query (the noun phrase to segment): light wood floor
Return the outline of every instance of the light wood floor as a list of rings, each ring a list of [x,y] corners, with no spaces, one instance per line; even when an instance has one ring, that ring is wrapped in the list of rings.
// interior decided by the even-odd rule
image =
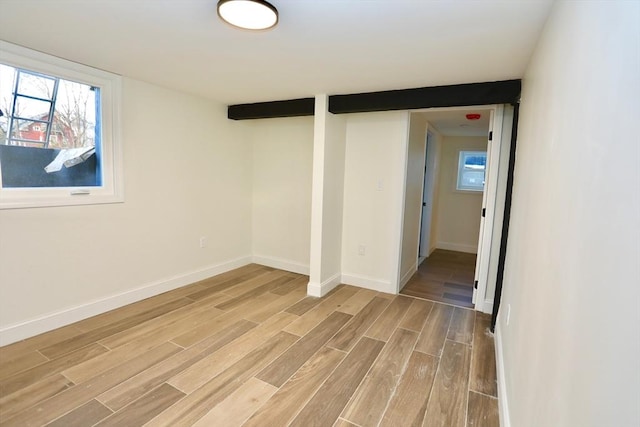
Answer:
[[[271,426],[393,426],[498,427],[498,413],[493,337],[487,332],[489,318],[466,309],[405,296],[394,296],[342,285],[320,300],[305,296],[308,277],[256,265],[251,265],[181,288],[0,349],[0,426]]]
[[[419,265],[418,270],[401,291],[401,294],[418,297],[463,307],[473,308],[472,300],[476,259],[476,254],[437,249]]]

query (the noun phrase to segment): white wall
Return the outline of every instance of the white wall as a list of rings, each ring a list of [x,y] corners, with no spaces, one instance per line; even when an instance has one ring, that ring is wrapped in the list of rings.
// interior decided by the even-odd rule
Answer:
[[[311,191],[314,117],[300,117],[256,120],[245,122],[248,128],[253,149],[253,174],[252,247],[255,262],[309,275],[309,260],[311,212]]]
[[[459,155],[459,151],[487,151],[487,137],[463,137],[445,136],[442,141],[441,152],[439,160],[440,168],[438,184],[437,225],[435,229],[438,248],[466,252],[476,253],[478,242],[482,203],[482,192],[457,191],[456,187]]]
[[[404,199],[404,219],[403,223],[400,274],[400,289],[404,286],[417,269],[418,251],[420,236],[420,225],[422,213],[422,205],[424,181],[427,121],[423,115],[413,114],[410,117],[406,166],[405,192]]]
[[[392,293],[397,293],[402,213],[402,195],[404,183],[404,168],[407,148],[408,112],[381,112],[375,113],[352,114],[347,117],[344,192],[342,263],[342,278],[344,282]],[[358,255],[360,245],[364,246],[365,255]]]
[[[524,77],[511,218],[504,284],[497,334],[502,374],[501,406],[507,403],[508,415],[501,425],[519,427],[558,426],[600,427],[604,426],[631,427],[640,425],[640,143],[636,126],[640,112],[640,3],[619,1],[556,2]],[[510,323],[506,322],[510,306]]]
[[[207,100],[168,90],[130,79],[124,79],[123,96],[123,124],[125,204],[5,210],[0,211],[0,344],[53,328],[85,316],[206,277],[251,261],[251,148],[244,140],[241,124],[226,120],[226,107]],[[207,236],[207,248],[200,249],[200,236]]]

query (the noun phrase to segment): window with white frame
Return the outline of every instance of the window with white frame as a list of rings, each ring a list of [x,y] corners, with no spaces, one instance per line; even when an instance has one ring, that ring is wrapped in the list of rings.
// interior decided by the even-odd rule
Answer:
[[[0,41],[0,208],[18,208],[119,202],[123,200],[122,189],[121,143],[119,139],[120,77],[116,75]]]
[[[460,191],[483,191],[484,187],[487,155],[487,151],[460,151],[459,156],[457,180],[456,189]]]

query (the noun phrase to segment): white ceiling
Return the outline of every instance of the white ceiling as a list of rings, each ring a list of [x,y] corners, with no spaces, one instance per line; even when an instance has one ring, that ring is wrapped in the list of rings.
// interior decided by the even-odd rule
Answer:
[[[127,76],[214,99],[230,104],[307,97],[322,93],[337,94],[521,78],[553,0],[270,0],[280,11],[280,24],[273,30],[256,33],[238,30],[221,22],[216,14],[216,0],[0,0],[0,39]]]
[[[432,111],[426,111],[413,113],[424,117],[429,123],[433,127],[444,136],[481,136],[486,137],[488,136],[490,116],[490,108],[486,107],[480,107],[476,108],[456,108],[436,109]],[[480,119],[476,120],[470,120],[466,118],[466,114],[480,114]]]

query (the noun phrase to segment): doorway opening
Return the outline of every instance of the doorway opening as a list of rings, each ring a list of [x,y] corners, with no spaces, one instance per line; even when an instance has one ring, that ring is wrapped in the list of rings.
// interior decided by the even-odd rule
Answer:
[[[410,144],[419,144],[417,127],[422,127],[424,136],[422,197],[419,226],[403,223],[404,237],[413,230],[419,233],[416,266],[413,275],[406,274],[399,293],[487,312],[491,312],[495,282],[491,278],[497,267],[500,226],[502,219],[504,161],[509,157],[501,140],[510,137],[510,129],[503,129],[503,124],[510,120],[505,114],[505,107],[501,105],[445,108],[412,112],[410,122],[410,142],[409,156],[417,156],[418,150]],[[418,176],[407,169],[407,192],[412,191],[409,176]],[[406,211],[414,208],[405,203],[405,219],[410,217]],[[410,158],[407,163],[411,168],[412,162]]]

